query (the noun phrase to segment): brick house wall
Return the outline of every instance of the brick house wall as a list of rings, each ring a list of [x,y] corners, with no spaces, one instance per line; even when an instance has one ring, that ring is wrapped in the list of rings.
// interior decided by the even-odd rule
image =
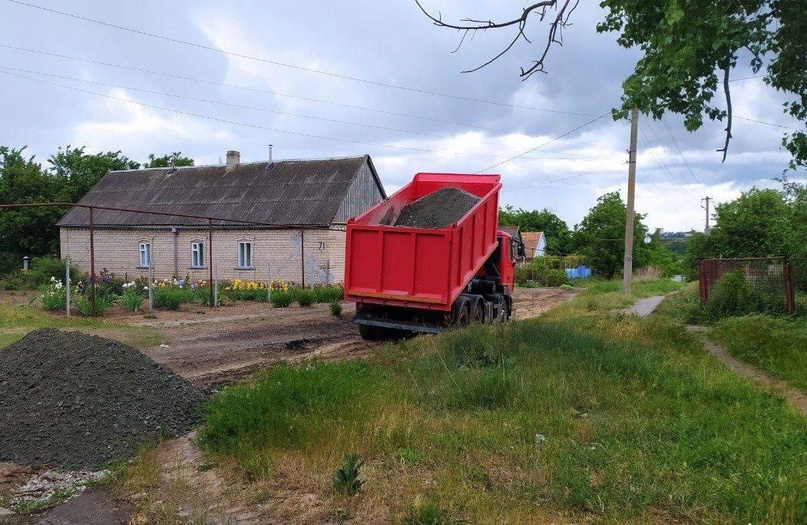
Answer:
[[[140,229],[114,229],[96,228],[94,234],[96,275],[105,269],[119,277],[131,279],[148,276],[148,268],[139,268],[139,247],[142,242],[150,243],[155,279],[168,279],[175,275],[183,278],[187,275],[192,281],[209,278],[208,229],[179,229],[175,235],[170,228]],[[301,246],[301,229],[213,229],[213,252],[214,270],[219,279],[266,281],[271,270],[271,279],[302,283]],[[343,282],[344,276],[345,240],[344,227],[334,226],[330,228],[304,230],[305,276],[306,285]],[[61,227],[60,232],[62,258],[70,258],[72,264],[89,274],[90,268],[90,249],[89,228]],[[252,265],[250,269],[237,268],[237,251],[238,241],[252,242]],[[191,267],[191,242],[202,242],[204,249],[204,266],[197,268]]]

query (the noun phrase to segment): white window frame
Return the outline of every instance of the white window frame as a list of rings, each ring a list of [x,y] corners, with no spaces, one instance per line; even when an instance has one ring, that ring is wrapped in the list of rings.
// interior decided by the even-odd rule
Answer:
[[[246,240],[241,240],[237,242],[237,269],[252,269],[252,241]]]
[[[139,268],[149,268],[151,263],[151,242],[139,242]]]
[[[201,241],[191,241],[191,268],[204,268],[204,243]]]

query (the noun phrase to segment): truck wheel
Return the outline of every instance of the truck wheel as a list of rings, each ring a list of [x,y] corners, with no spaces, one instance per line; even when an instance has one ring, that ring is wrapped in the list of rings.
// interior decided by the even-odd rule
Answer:
[[[471,307],[470,300],[466,297],[461,296],[455,304],[456,309],[455,322],[455,327],[466,327],[470,324],[471,314]]]
[[[470,315],[470,323],[475,324],[482,324],[484,321],[484,301],[480,298],[473,302]]]

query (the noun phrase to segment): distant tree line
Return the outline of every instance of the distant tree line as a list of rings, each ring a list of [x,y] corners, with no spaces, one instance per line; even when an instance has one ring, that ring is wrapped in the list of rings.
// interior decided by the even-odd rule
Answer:
[[[36,161],[34,156],[26,156],[26,147],[16,149],[0,145],[0,204],[48,202],[78,202],[108,171],[160,167],[193,165],[193,160],[178,152],[159,156],[152,154],[142,163],[131,160],[120,151],[88,154],[84,147],[76,148],[67,146],[48,158],[46,166]],[[55,224],[68,210],[63,207],[37,207],[39,208],[0,209],[0,275],[21,266],[22,256],[34,257],[59,254],[59,232]]]

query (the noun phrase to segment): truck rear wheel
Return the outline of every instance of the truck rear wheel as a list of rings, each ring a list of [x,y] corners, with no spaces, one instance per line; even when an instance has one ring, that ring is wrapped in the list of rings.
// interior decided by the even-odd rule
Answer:
[[[484,299],[479,298],[473,302],[470,313],[470,323],[475,324],[482,324],[484,321]]]
[[[455,304],[456,311],[455,318],[455,327],[466,327],[470,324],[471,308],[470,300],[466,297],[460,296]]]
[[[358,326],[360,335],[364,340],[368,340],[373,341],[380,340],[380,335],[376,326],[360,324]]]

